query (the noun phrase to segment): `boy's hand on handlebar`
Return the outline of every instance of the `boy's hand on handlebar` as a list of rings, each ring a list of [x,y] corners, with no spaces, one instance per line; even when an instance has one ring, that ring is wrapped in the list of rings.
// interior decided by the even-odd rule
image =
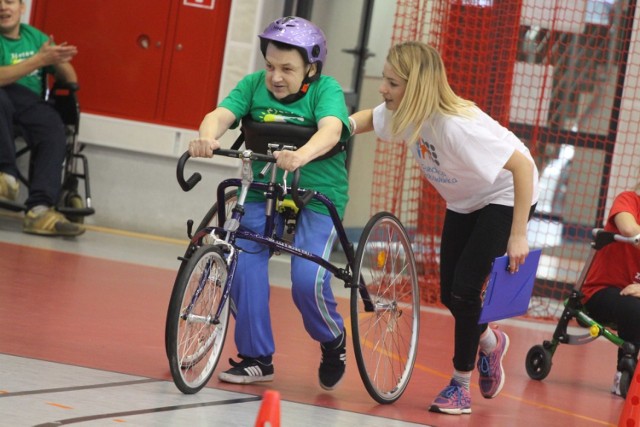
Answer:
[[[189,146],[188,151],[191,157],[207,157],[209,158],[213,157],[213,152],[220,148],[220,144],[217,140],[213,139],[205,138],[197,138],[189,142]]]
[[[300,152],[296,151],[282,150],[284,151],[275,151],[273,154],[277,161],[276,163],[279,168],[292,172],[301,167],[305,165],[308,162]]]

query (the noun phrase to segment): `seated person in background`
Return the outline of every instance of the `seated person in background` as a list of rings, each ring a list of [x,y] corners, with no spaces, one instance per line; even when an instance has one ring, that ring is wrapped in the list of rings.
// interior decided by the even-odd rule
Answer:
[[[211,157],[220,144],[218,140],[229,128],[237,126],[240,120],[248,114],[254,121],[288,123],[317,129],[308,142],[296,151],[280,151],[275,153],[278,167],[291,172],[301,167],[300,187],[321,192],[333,202],[342,218],[348,197],[348,183],[345,151],[312,162],[349,138],[349,120],[342,90],[336,79],[321,74],[327,51],[325,37],[322,31],[310,22],[298,17],[284,17],[273,22],[259,36],[266,69],[245,76],[216,109],[205,116],[199,128],[199,137],[189,143],[189,153],[195,157]],[[249,383],[272,380],[274,373],[272,359],[275,349],[269,309],[269,286],[268,265],[270,252],[268,248],[253,242],[238,239],[238,246],[242,248],[231,292],[233,312],[236,320],[235,340],[241,362],[230,361],[232,367],[218,376],[223,381],[234,383]],[[332,390],[344,375],[346,358],[344,324],[330,286],[330,274],[315,263],[292,256],[291,273],[293,299],[302,316],[305,329],[312,338],[321,344],[322,360],[319,369],[319,381],[322,388]],[[295,246],[328,259],[336,236],[333,223],[324,205],[316,201],[312,201],[299,212],[294,240]],[[248,195],[242,225],[259,232],[265,229],[265,202],[262,193],[253,192]],[[254,178],[258,176],[265,163],[254,162]],[[277,180],[282,182],[282,170]]]
[[[85,230],[82,226],[68,221],[63,215],[55,210],[61,188],[62,170],[66,147],[65,129],[62,120],[54,108],[43,100],[43,69],[49,67],[59,81],[77,82],[76,73],[69,62],[77,53],[76,47],[63,44],[56,46],[50,38],[40,31],[19,21],[26,8],[22,0],[0,0],[0,102],[0,199],[15,201],[18,194],[18,188],[14,126],[18,125],[23,129],[25,138],[31,149],[32,168],[30,172],[29,194],[25,203],[27,210],[24,218],[23,231],[31,234],[71,236],[82,234]]]
[[[592,318],[603,324],[615,324],[620,338],[635,345],[636,350],[635,357],[637,359],[640,346],[640,245],[614,242],[601,249],[597,252],[582,288],[585,306]],[[614,199],[604,230],[630,237],[640,234],[640,182],[634,191],[624,191]],[[621,371],[615,373],[612,394],[621,395],[620,384]],[[622,349],[618,349],[618,363],[623,355]]]

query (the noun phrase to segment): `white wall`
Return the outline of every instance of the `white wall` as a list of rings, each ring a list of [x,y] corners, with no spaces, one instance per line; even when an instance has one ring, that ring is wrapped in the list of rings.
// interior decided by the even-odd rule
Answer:
[[[375,55],[367,60],[365,71],[366,76],[380,77],[387,53],[388,49],[390,48],[397,0],[375,0],[374,8],[372,16],[371,31],[369,38],[369,50]]]

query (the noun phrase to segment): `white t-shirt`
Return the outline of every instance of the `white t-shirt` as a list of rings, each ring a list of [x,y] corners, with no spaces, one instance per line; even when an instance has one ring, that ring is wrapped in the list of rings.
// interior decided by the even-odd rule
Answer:
[[[512,173],[503,167],[516,149],[534,163],[527,147],[510,131],[479,109],[475,109],[476,115],[471,118],[436,114],[423,123],[418,141],[410,144],[410,149],[426,178],[446,201],[448,209],[461,213],[470,213],[490,204],[514,206],[514,189]],[[391,124],[392,112],[382,104],[373,109],[373,123],[375,132],[382,140],[393,140],[391,133]],[[538,198],[538,170],[534,167],[534,183],[532,204],[536,203]],[[410,129],[402,138],[407,139],[411,134]]]

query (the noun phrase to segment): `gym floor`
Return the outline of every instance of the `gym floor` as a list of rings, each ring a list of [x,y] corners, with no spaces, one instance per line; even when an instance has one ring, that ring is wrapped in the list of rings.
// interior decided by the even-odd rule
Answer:
[[[207,425],[254,426],[265,390],[279,391],[281,426],[454,426],[512,426],[530,422],[538,426],[616,426],[625,401],[609,393],[615,367],[616,347],[602,339],[583,346],[560,345],[554,357],[551,372],[544,381],[530,380],[525,369],[525,357],[530,347],[550,338],[555,324],[519,319],[497,322],[511,336],[510,350],[505,358],[506,382],[501,395],[489,401],[480,397],[476,372],[472,378],[472,415],[456,416],[428,413],[430,402],[447,383],[451,373],[453,325],[451,315],[440,309],[424,309],[421,316],[421,332],[418,359],[407,391],[394,405],[378,405],[367,393],[359,377],[351,345],[348,349],[347,372],[338,389],[328,393],[318,386],[319,346],[306,335],[288,290],[287,261],[283,256],[272,261],[272,312],[277,350],[274,360],[276,373],[273,383],[243,386],[220,383],[215,374],[206,388],[194,395],[183,395],[172,383],[164,347],[164,325],[170,292],[186,242],[89,226],[86,234],[74,239],[46,238],[21,233],[21,216],[0,210],[0,420],[6,426],[107,425],[155,426],[174,425],[203,426]],[[228,367],[227,358],[236,356],[232,338],[228,340],[216,373]],[[335,288],[343,315],[348,317],[348,302],[338,283]]]

